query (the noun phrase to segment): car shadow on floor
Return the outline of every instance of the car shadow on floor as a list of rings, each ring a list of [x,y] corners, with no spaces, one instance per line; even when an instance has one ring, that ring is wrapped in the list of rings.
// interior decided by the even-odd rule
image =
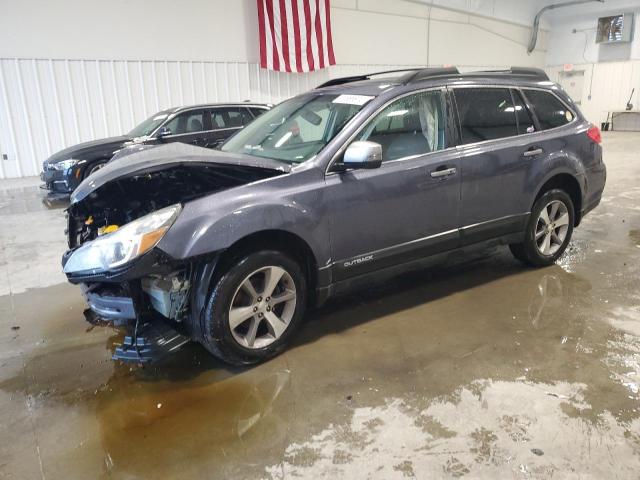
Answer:
[[[504,303],[505,309],[515,298],[500,298],[500,295],[517,296],[516,303],[529,305],[529,316],[533,325],[540,321],[541,310],[545,304],[547,295],[567,295],[566,289],[584,292],[591,289],[590,283],[556,265],[542,269],[534,269],[526,267],[512,257],[505,248],[491,248],[463,253],[443,264],[402,274],[384,283],[373,283],[332,299],[322,307],[309,310],[292,343],[286,350],[310,348],[313,343],[327,336],[336,335],[380,318],[392,316],[419,306],[428,305],[451,296],[507,278],[520,283],[521,287],[505,293],[501,288],[496,288],[494,301]],[[235,375],[260,366],[233,367],[225,364],[214,358],[201,345],[190,343],[174,354],[146,367],[138,373],[148,381],[158,380],[183,381],[195,378],[205,372],[215,370],[224,371],[228,375]],[[473,318],[473,310],[463,315]],[[526,281],[521,280],[521,275],[528,275]],[[438,316],[437,308],[433,313]]]

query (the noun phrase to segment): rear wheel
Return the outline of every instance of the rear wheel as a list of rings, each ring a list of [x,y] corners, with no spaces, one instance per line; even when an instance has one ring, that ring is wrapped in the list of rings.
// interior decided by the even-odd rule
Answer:
[[[551,265],[563,254],[569,243],[572,235],[575,216],[573,202],[567,193],[559,189],[554,189],[546,192],[535,202],[526,227],[524,242],[516,244],[511,244],[510,248],[515,258],[531,266],[540,267]]]
[[[246,255],[219,278],[209,298],[202,324],[202,344],[214,355],[227,363],[239,365],[256,363],[277,355],[285,348],[301,320],[306,307],[307,285],[305,276],[298,263],[288,256],[278,251],[265,250]]]

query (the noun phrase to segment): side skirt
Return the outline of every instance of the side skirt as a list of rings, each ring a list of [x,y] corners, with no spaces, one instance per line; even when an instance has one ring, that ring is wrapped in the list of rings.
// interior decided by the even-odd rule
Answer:
[[[423,270],[436,265],[445,263],[451,257],[464,253],[496,246],[522,242],[524,238],[524,232],[520,231],[482,241],[463,247],[452,248],[446,251],[426,256],[418,259],[402,262],[355,276],[333,282],[327,286],[318,288],[316,294],[316,307],[322,306],[328,299],[334,296],[365,287],[374,283],[380,283],[408,272]]]

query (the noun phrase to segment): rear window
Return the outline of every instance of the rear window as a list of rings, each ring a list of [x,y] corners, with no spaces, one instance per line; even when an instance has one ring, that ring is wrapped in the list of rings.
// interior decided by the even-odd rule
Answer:
[[[454,92],[459,116],[462,144],[468,144],[483,141],[514,136],[518,134],[515,112],[510,90],[506,88],[456,88]]]
[[[525,89],[524,92],[534,109],[542,130],[554,128],[564,125],[572,121],[574,117],[573,113],[553,94],[545,91],[537,90],[531,90]]]
[[[262,108],[258,108],[250,107],[249,109],[255,118],[259,116],[267,111],[267,109]]]

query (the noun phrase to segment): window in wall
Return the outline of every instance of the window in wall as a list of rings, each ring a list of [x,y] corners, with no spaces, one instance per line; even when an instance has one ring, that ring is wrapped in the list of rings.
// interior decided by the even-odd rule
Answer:
[[[531,116],[519,91],[515,90],[512,90],[514,102],[519,134],[531,133],[535,131],[535,127]]]
[[[461,139],[463,144],[468,144],[488,140],[503,138],[517,135],[518,131],[516,121],[515,110],[509,88],[458,88],[454,90],[459,117],[461,132]]]
[[[383,162],[427,153],[445,148],[445,137],[444,112],[441,91],[429,91],[406,96],[392,103],[381,111],[358,136],[355,140],[365,140],[378,143],[382,146],[383,156]]]
[[[184,134],[201,132],[203,129],[203,110],[197,110],[195,111],[191,111],[180,114],[175,117],[166,125],[170,130],[172,135]]]
[[[529,89],[525,89],[524,92],[531,104],[532,104],[541,127],[544,130],[550,129],[564,125],[572,121],[574,117],[573,113],[553,94],[545,91]]]

